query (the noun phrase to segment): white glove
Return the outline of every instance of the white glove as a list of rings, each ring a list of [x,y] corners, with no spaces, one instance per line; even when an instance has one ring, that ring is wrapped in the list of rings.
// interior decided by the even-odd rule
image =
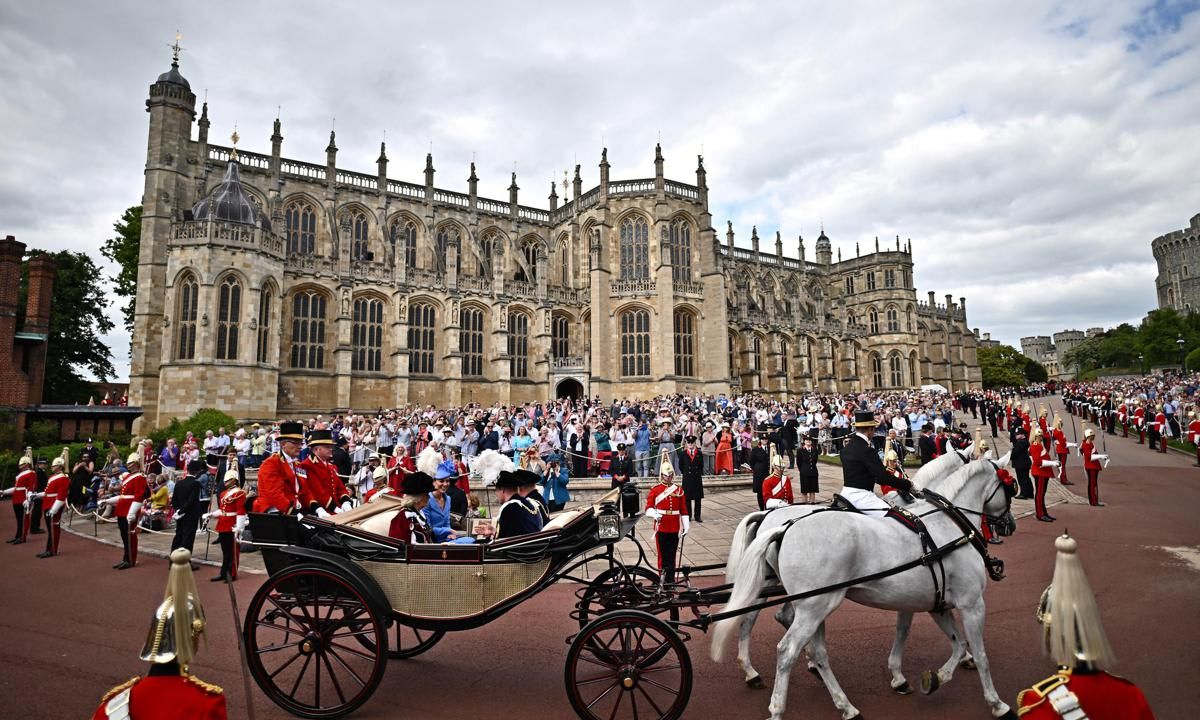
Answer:
[[[248,524],[248,516],[244,515],[239,515],[235,521],[235,526],[234,530],[236,534],[240,535],[245,528]]]
[[[0,492],[0,497],[7,497],[13,494],[15,488],[8,488]]]
[[[353,509],[353,505],[350,500],[346,500],[341,504],[340,509],[341,512],[347,512]]]
[[[119,498],[115,496],[111,496],[100,501],[101,504],[107,504],[111,505],[116,503]]]
[[[785,507],[789,504],[784,500],[779,498],[773,498],[766,501],[765,506],[766,510],[783,507]]]
[[[23,503],[23,510],[27,515],[31,510],[32,504],[31,499],[27,496]]]
[[[690,526],[690,518],[686,515],[681,515],[682,529],[681,536],[685,536],[689,532]]]
[[[1092,457],[1093,460],[1102,460],[1107,461],[1110,457],[1106,454],[1093,454]]]
[[[317,517],[323,519],[330,517],[330,513],[329,513],[322,507],[317,507],[316,512]]]
[[[62,499],[56,499],[51,508],[47,512],[52,515],[60,511],[64,507],[65,503]]]
[[[127,514],[127,520],[130,524],[135,523],[142,506],[142,502],[133,502]]]
[[[1078,444],[1074,442],[1067,442],[1066,445],[1069,449],[1070,448],[1078,447]]]
[[[657,521],[663,517],[663,513],[659,510],[654,508],[648,508],[645,513],[647,517]]]
[[[27,496],[29,499],[34,500],[43,498],[45,494],[44,492],[37,492],[33,493],[29,493]]]
[[[1059,467],[1060,465],[1059,461],[1053,460],[1045,460],[1041,463],[1043,467]]]

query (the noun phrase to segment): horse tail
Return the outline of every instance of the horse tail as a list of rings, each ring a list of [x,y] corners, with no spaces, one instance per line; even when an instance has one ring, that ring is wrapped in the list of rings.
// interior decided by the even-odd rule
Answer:
[[[732,539],[725,573],[727,582],[735,580],[738,567],[742,556],[746,548],[754,539],[758,527],[767,515],[767,511],[758,511],[749,514],[742,519],[736,528]]]
[[[722,612],[736,611],[757,601],[766,577],[768,553],[790,526],[784,525],[772,529],[757,537],[745,552],[740,562],[731,595]],[[733,617],[718,622],[715,626],[710,647],[710,655],[715,662],[722,662],[729,635],[739,623],[739,618]]]

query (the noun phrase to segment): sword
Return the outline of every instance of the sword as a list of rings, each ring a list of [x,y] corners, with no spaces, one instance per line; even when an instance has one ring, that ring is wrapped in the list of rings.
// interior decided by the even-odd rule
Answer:
[[[250,678],[241,626],[240,614],[231,578],[227,577],[225,581],[229,592],[233,616],[235,623],[235,635],[237,639],[244,686],[246,708],[248,720],[254,720],[255,716],[252,699]]]

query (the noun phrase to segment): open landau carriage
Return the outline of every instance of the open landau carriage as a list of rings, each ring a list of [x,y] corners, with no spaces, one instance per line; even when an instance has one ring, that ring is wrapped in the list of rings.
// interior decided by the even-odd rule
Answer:
[[[626,497],[625,513],[620,510],[620,491],[615,489],[595,505],[559,514],[540,532],[478,545],[433,544],[409,546],[386,536],[399,501],[389,496],[326,520],[308,517],[250,514],[250,526],[257,546],[261,547],[269,575],[248,606],[243,629],[250,673],[271,700],[297,717],[336,719],[365,704],[380,683],[389,659],[411,658],[434,647],[446,632],[481,627],[561,579],[581,583],[573,616],[582,630],[572,638],[565,671],[568,699],[581,718],[637,717],[678,718],[689,700],[692,681],[688,652],[675,628],[653,613],[677,616],[679,608],[653,599],[665,597],[639,543],[637,565],[624,565],[612,551],[622,538],[637,543],[633,530],[640,517],[637,496]],[[590,580],[574,574],[591,560],[607,566]]]

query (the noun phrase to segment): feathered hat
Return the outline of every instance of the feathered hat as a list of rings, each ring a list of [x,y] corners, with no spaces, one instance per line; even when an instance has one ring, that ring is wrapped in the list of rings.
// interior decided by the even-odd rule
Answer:
[[[483,479],[485,486],[494,485],[501,472],[511,472],[514,468],[511,459],[493,449],[488,449],[479,454],[472,466],[472,470]]]
[[[1057,665],[1071,668],[1086,663],[1097,669],[1105,669],[1113,663],[1113,654],[1104,632],[1096,600],[1077,554],[1077,542],[1065,533],[1055,540],[1057,555],[1052,583],[1043,593],[1037,616],[1044,629],[1045,649]]]
[[[439,465],[443,459],[441,453],[437,449],[432,446],[427,446],[418,454],[416,461],[417,470],[424,473],[431,477],[435,476]]]

